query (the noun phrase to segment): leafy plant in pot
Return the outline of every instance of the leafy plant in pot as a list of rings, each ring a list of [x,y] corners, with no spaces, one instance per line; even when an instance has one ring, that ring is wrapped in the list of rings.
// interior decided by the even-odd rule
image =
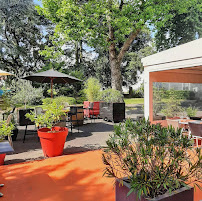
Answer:
[[[68,129],[69,128],[56,126],[61,120],[61,118],[65,116],[66,115],[64,111],[62,111],[63,107],[62,105],[58,105],[54,102],[45,106],[44,107],[45,111],[44,114],[43,114],[36,116],[34,112],[26,114],[27,119],[28,118],[35,123],[37,127],[41,127],[45,125],[47,126],[39,129],[38,130],[38,136],[39,136],[43,152],[45,156],[50,157],[58,156],[62,155],[65,141],[68,134]]]
[[[12,135],[12,130],[14,129],[14,125],[11,123],[8,124],[7,121],[1,121],[0,124],[0,142],[4,141],[6,137],[8,137]],[[2,153],[4,154],[0,154],[0,165],[4,164],[4,161],[6,154]],[[1,147],[1,143],[0,145]]]
[[[194,183],[198,185],[197,181],[200,181],[201,177],[201,162],[202,158],[200,149],[192,148],[193,141],[186,136],[181,135],[181,130],[170,127],[166,128],[158,124],[156,125],[151,125],[150,122],[143,119],[135,122],[127,119],[125,123],[114,126],[114,133],[107,142],[107,146],[104,151],[103,156],[103,161],[106,166],[105,175],[116,178],[116,201],[132,201],[139,200],[143,201],[150,200],[172,201],[183,200],[189,201],[193,200],[193,189],[188,186],[189,183],[195,181]]]

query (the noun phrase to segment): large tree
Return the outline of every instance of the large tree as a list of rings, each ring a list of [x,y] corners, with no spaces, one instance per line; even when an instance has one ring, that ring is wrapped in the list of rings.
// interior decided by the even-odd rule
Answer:
[[[193,40],[201,37],[202,35],[202,5],[201,0],[197,0],[196,2],[195,0],[195,4],[191,4],[191,6],[189,6],[188,12],[184,13],[179,13],[175,10],[169,11],[176,14],[175,15],[175,16],[167,21],[164,26],[160,28],[156,34],[155,38],[156,42],[156,46],[158,50],[163,50],[168,49],[175,46],[186,43]]]
[[[133,42],[137,37],[143,28],[149,24],[152,24],[158,28],[162,27],[166,21],[174,16],[170,11],[173,9],[181,13],[186,12],[186,8],[195,0],[124,0],[48,0],[42,0],[43,7],[38,7],[39,12],[54,22],[56,26],[55,29],[56,32],[71,40],[79,41],[85,39],[90,47],[95,47],[99,45],[106,48],[108,50],[111,70],[111,80],[112,88],[122,91],[122,85],[121,64],[125,54]]]
[[[14,73],[17,77],[21,77],[32,72],[40,68],[45,62],[44,57],[39,54],[40,50],[44,49],[45,45],[47,41],[46,39],[47,31],[44,27],[50,23],[47,19],[42,16],[38,14],[36,10],[32,0],[26,0],[22,1],[14,0],[6,1],[8,0],[1,0],[0,11],[0,66],[4,69]]]

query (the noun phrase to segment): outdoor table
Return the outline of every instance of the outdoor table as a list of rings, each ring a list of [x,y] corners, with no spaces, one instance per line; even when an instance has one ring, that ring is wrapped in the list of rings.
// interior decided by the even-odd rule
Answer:
[[[188,130],[188,122],[194,122],[197,120],[183,119],[179,119],[179,123],[181,126],[181,127],[183,130],[184,131]]]
[[[14,150],[10,144],[9,141],[3,141],[1,142],[0,143],[0,154],[9,153],[9,152],[13,152]]]

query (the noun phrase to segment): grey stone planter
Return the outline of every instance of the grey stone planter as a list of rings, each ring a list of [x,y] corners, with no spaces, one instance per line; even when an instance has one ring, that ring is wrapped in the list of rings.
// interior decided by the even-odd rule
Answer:
[[[183,187],[171,193],[165,193],[165,194],[152,199],[145,198],[143,197],[139,200],[136,193],[131,193],[128,197],[127,194],[130,190],[130,184],[124,181],[122,186],[121,184],[120,184],[118,179],[116,179],[116,183],[115,187],[116,191],[115,201],[193,201],[194,199],[194,195],[193,197],[194,192],[193,188],[190,187],[190,188]]]
[[[120,122],[124,120],[125,118],[125,103],[112,103],[100,102],[100,117],[105,120],[116,122]]]

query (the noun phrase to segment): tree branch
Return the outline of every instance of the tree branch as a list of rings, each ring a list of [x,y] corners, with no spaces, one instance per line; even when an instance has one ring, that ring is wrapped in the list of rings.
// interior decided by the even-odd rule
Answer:
[[[131,32],[129,36],[125,42],[124,43],[119,53],[118,58],[118,63],[120,64],[122,61],[126,51],[128,50],[131,44],[137,36],[139,34],[140,30],[139,28],[136,32]]]
[[[122,9],[124,4],[123,0],[121,0],[119,8],[120,12]]]

